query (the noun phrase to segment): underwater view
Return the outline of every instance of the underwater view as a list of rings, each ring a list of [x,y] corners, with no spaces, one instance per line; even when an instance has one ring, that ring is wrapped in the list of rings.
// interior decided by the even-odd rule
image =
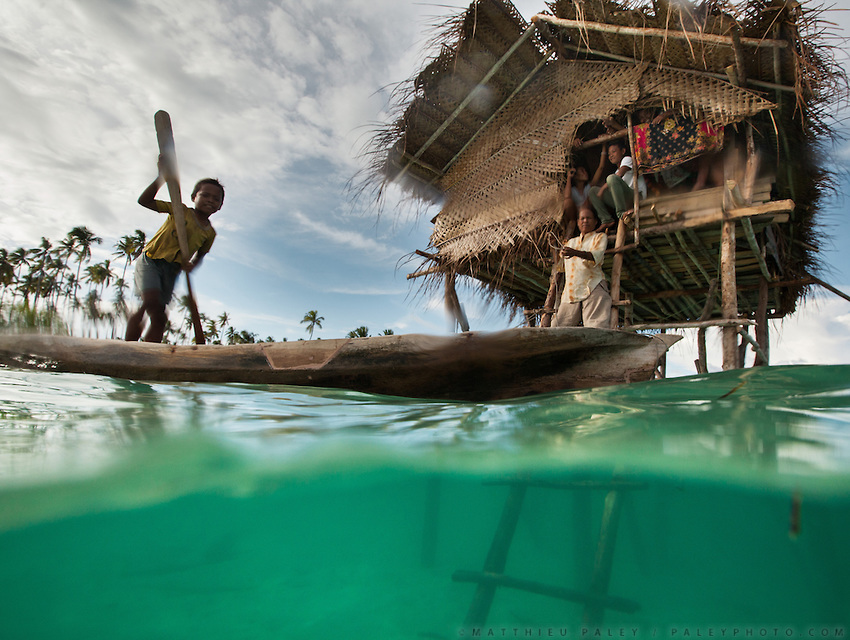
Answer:
[[[232,384],[146,383],[83,375],[0,369],[0,639],[178,638],[457,638],[470,637],[845,638],[850,617],[850,366],[789,366],[753,369],[484,403],[436,402],[313,388]]]

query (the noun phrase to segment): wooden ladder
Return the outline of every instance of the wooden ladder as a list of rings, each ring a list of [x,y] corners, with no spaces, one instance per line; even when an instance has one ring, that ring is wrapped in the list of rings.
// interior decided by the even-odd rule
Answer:
[[[617,478],[606,481],[558,481],[523,478],[503,482],[509,485],[509,491],[482,571],[457,570],[452,577],[453,581],[476,583],[477,587],[464,624],[468,627],[480,627],[486,623],[497,588],[504,587],[584,604],[583,623],[589,625],[601,625],[606,608],[634,614],[641,606],[633,600],[608,595],[615,546],[624,492],[636,489],[645,489],[648,484]],[[531,487],[539,487],[578,491],[602,490],[606,493],[591,582],[587,592],[512,577],[504,574],[508,554],[527,491]]]

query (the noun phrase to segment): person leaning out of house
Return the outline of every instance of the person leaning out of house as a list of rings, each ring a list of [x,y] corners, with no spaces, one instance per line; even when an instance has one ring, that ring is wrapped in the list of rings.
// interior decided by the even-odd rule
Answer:
[[[628,144],[621,140],[614,140],[608,144],[607,153],[609,161],[617,168],[615,172],[607,177],[605,184],[598,188],[591,188],[588,199],[592,203],[604,231],[614,226],[617,220],[624,217],[628,223],[634,207],[634,175],[633,162],[628,150]],[[647,187],[643,176],[639,176],[637,188],[641,199],[645,198],[647,194]]]
[[[564,287],[559,306],[552,323],[555,327],[577,326],[581,323],[584,327],[610,328],[612,301],[602,266],[608,242],[606,233],[597,230],[598,219],[587,201],[580,209],[577,222],[579,235],[569,239],[559,253],[563,257]]]
[[[602,176],[607,159],[603,151],[603,155],[592,178],[590,178],[588,169],[584,160],[580,160],[567,170],[566,183],[563,193],[564,199],[564,210],[563,223],[567,230],[566,237],[571,238],[575,230],[577,218],[580,207],[587,201],[592,187],[601,185]]]
[[[144,315],[148,316],[150,323],[144,337],[145,342],[162,342],[167,320],[166,307],[171,300],[175,283],[181,269],[189,273],[199,265],[212,246],[216,233],[210,222],[210,216],[221,209],[224,198],[224,188],[217,179],[207,177],[197,182],[191,194],[193,208],[184,207],[188,246],[189,258],[182,258],[171,203],[154,199],[164,182],[166,168],[161,157],[158,164],[159,175],[141,194],[137,202],[145,207],[169,216],[146,246],[144,252],[136,261],[134,278],[137,291],[142,301],[141,307],[129,317],[125,337],[126,341],[138,341],[144,329]]]

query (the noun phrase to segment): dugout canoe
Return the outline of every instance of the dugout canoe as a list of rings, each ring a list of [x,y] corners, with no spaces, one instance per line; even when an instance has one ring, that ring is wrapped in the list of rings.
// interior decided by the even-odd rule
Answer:
[[[522,328],[493,332],[469,332],[444,336],[409,334],[355,338],[230,345],[173,345],[33,334],[0,334],[0,363],[6,366],[102,375],[142,381],[276,384],[339,388],[377,394],[421,398],[479,401],[510,398],[561,390],[603,386],[649,380],[667,349],[681,337],[672,334],[644,335],[613,330],[582,328]]]

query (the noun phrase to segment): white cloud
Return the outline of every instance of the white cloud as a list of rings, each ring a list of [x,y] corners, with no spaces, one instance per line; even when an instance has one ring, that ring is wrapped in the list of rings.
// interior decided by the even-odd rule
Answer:
[[[312,218],[297,210],[291,216],[293,221],[300,226],[301,230],[311,234],[315,237],[330,242],[336,248],[358,252],[371,256],[371,260],[392,260],[399,254],[400,250],[392,248],[360,233],[329,225],[324,222]]]

